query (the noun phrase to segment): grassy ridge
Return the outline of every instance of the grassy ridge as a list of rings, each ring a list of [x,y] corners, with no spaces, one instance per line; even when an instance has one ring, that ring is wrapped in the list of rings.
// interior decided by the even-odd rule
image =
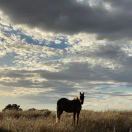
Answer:
[[[0,132],[4,131],[10,132],[8,131],[17,132],[132,132],[130,129],[132,128],[132,112],[119,112],[113,111],[101,112],[85,111],[81,111],[79,125],[77,126],[73,126],[72,123],[72,114],[70,114],[64,113],[62,116],[61,123],[59,124],[55,124],[56,117],[55,113],[54,113],[47,110],[43,111],[33,111],[7,112],[1,112],[0,115]]]

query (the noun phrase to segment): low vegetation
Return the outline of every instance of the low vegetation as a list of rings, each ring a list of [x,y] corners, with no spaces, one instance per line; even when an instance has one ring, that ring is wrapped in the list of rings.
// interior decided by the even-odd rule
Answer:
[[[20,105],[14,104],[9,104],[6,106],[5,107],[2,111],[4,111],[2,112],[12,110],[15,111],[22,111],[22,108],[21,110]]]
[[[132,112],[118,112],[114,111],[100,112],[96,112],[85,110],[81,111],[79,125],[73,126],[72,121],[72,114],[63,113],[60,124],[55,124],[56,118],[56,113],[48,110],[42,110],[30,109],[26,111],[16,111],[12,110],[8,111],[4,111],[0,113],[0,132],[132,132],[131,127],[132,129]]]

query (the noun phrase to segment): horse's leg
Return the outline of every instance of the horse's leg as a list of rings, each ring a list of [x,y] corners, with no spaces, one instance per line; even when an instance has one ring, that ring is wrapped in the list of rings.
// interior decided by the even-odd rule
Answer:
[[[74,112],[73,115],[73,125],[75,125],[76,116],[76,112]]]
[[[79,121],[79,119],[80,111],[79,113],[78,111],[77,116],[77,125]]]

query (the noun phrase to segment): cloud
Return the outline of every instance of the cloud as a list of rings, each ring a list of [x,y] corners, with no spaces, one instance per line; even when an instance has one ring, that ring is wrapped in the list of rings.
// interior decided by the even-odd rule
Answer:
[[[42,94],[49,92],[53,90],[49,88],[50,89],[46,89],[34,88],[29,88],[31,89],[27,88],[21,88],[23,87],[19,88],[13,88],[7,91],[3,90],[0,90],[0,96],[16,97],[21,97],[29,95],[32,96],[34,95],[35,96],[39,95],[40,93],[44,93]]]
[[[132,2],[130,2],[130,0],[125,1],[121,0],[116,1],[116,2],[112,0],[103,1],[103,0],[93,5],[86,1],[78,2],[75,0],[42,0],[24,0],[20,1],[16,0],[8,1],[10,0],[0,0],[0,7],[3,12],[8,15],[9,15],[12,21],[19,24],[28,24],[29,26],[42,28],[45,30],[56,32],[68,33],[77,33],[81,32],[94,33],[99,35],[99,37],[108,38],[118,38],[118,39],[123,37],[130,38],[132,33],[131,30],[132,16],[130,12],[131,12],[131,8]]]
[[[33,107],[35,103],[38,107],[38,104],[46,104],[44,105],[50,104],[55,110],[57,98],[58,99],[64,97],[73,99],[80,91],[84,91],[85,93],[85,103],[84,108],[88,108],[96,110],[102,110],[106,109],[108,102],[111,109],[112,108],[118,108],[119,102],[117,102],[113,105],[112,100],[109,100],[113,98],[118,98],[118,100],[122,99],[123,106],[125,105],[125,101],[128,105],[129,104],[131,96],[132,96],[131,87],[131,82],[127,81],[127,78],[126,80],[122,80],[119,78],[123,75],[117,76],[118,72],[117,74],[111,71],[110,69],[105,71],[104,70],[103,68],[99,67],[90,68],[87,64],[73,63],[69,64],[65,66],[69,66],[69,70],[65,70],[57,72],[54,72],[42,70],[4,70],[0,72],[0,94],[1,98],[6,98],[7,96],[11,99],[8,103],[12,100],[17,99],[14,101],[20,103],[19,101],[25,100],[26,102],[30,102],[30,106],[32,103]],[[99,103],[96,103],[98,99]],[[117,78],[114,78],[115,75]],[[27,105],[27,103],[25,104],[23,105]],[[107,73],[109,72],[110,74]]]
[[[41,77],[39,71],[33,71],[35,70],[30,71],[26,70],[9,70],[5,71],[1,71],[0,74],[0,78],[1,90],[3,86],[5,87],[9,87],[8,91],[9,90],[13,88],[17,89],[18,87],[18,93],[20,89],[24,89],[25,88],[31,90],[33,89],[33,92],[36,89],[38,89],[38,91],[44,90],[45,91],[51,89],[53,89],[54,90],[49,92],[58,93],[69,93],[70,91],[74,91],[74,83],[63,80],[55,79],[57,80],[47,79],[43,78],[45,77]],[[41,72],[46,72],[42,70]]]
[[[51,34],[49,33],[33,30],[30,29],[24,26],[19,28],[15,25],[9,25],[8,21],[7,24],[3,18],[2,23],[0,20],[0,38],[1,43],[0,48],[0,91],[1,101],[3,104],[14,103],[23,104],[24,107],[34,107],[43,108],[43,104],[45,104],[45,107],[51,108],[51,105],[55,110],[56,106],[56,102],[60,97],[64,97],[73,99],[80,91],[84,91],[86,95],[84,108],[102,109],[106,109],[109,103],[109,108],[118,108],[118,106],[122,101],[121,109],[128,109],[132,107],[130,104],[132,93],[131,89],[132,85],[132,74],[131,70],[132,64],[132,50],[131,41],[125,40],[118,40],[114,41],[106,40],[96,40],[95,35],[83,33],[72,35]],[[47,41],[47,45],[40,45],[36,43],[35,45],[27,41],[29,37],[34,43],[34,40],[38,40],[39,44],[43,40]],[[55,47],[58,45],[55,42],[59,43],[61,40],[61,44],[66,43],[67,47],[59,48]],[[114,105],[113,103],[114,99],[119,99]],[[20,35],[25,36],[24,39],[20,39]],[[91,5],[95,8],[97,8],[97,5]]]
[[[103,111],[101,110],[107,111],[111,109],[114,110],[126,110],[127,107],[127,110],[131,110],[132,109],[132,105],[127,105],[130,104],[131,104],[131,100],[129,100],[129,97],[125,98],[123,96],[123,98],[116,96],[118,97],[111,97],[104,99],[105,98],[100,99],[96,98],[92,99],[93,98],[89,99],[86,99],[84,104],[84,108],[88,109],[86,108],[88,108],[92,110],[94,110],[92,109],[99,111]]]

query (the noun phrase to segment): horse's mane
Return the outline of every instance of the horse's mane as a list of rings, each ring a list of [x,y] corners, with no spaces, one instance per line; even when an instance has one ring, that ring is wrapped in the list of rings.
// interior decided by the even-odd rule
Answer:
[[[75,96],[73,100],[80,100],[78,96]]]

